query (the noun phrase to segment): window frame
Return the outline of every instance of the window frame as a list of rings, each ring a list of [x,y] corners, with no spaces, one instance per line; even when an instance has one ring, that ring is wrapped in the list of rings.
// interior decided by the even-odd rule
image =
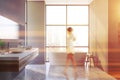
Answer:
[[[88,48],[88,53],[89,51],[89,36],[90,38],[89,32],[90,28],[89,21],[89,5],[45,5],[48,6],[66,6],[66,24],[64,25],[59,25],[61,24],[55,25],[54,24],[48,25],[45,23],[45,33],[46,31],[46,26],[66,26],[67,29],[67,26],[88,26],[88,46],[73,46],[76,48]],[[67,24],[67,6],[88,6],[88,24],[75,25],[71,25]],[[61,47],[66,48],[66,46],[46,46],[46,44],[45,45],[45,49],[50,48],[63,48]],[[46,39],[45,38],[45,43],[46,43]],[[46,54],[47,56],[47,53]]]

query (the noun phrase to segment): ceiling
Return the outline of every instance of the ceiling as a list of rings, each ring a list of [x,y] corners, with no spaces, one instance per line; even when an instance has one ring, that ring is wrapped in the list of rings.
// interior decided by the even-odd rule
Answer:
[[[89,4],[94,0],[26,0],[29,1],[45,1],[46,4]]]

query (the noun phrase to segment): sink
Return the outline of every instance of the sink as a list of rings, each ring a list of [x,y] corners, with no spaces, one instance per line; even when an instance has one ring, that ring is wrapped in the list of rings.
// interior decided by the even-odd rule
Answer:
[[[0,50],[0,55],[4,55],[8,54],[8,51],[6,50]]]
[[[24,52],[25,49],[23,48],[11,48],[8,50],[12,53],[19,53]]]

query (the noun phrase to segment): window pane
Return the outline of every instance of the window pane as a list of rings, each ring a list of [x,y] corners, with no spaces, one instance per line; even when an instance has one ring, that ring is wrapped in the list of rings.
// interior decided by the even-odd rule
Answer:
[[[66,46],[66,27],[64,26],[46,26],[46,40],[47,46]]]
[[[63,24],[65,25],[66,23],[66,6],[47,6],[46,9],[46,23],[47,25],[51,24],[55,24],[53,25],[58,24],[64,25]]]
[[[75,43],[74,41],[74,46],[88,46],[88,26],[69,26],[67,27],[72,27],[73,29],[73,33],[76,39]]]
[[[46,53],[49,53],[47,54],[52,53],[66,53],[66,48],[64,47],[53,47],[55,48],[50,47],[48,48],[46,48]],[[85,52],[87,53],[88,52],[88,48],[84,48],[78,47],[79,48],[74,47],[74,49],[75,53],[79,53],[80,51],[80,53]]]
[[[67,9],[68,10],[67,15],[67,23],[70,24],[84,24],[82,25],[87,24],[88,24],[88,6],[68,6]]]
[[[54,47],[55,48],[50,47],[52,48],[46,48],[46,53],[66,53],[66,48],[64,47],[58,47],[60,48]]]
[[[75,46],[74,51],[77,53],[82,52],[80,53],[84,52],[82,53],[86,52],[87,53],[88,52],[88,48],[82,48],[80,47],[76,48]]]

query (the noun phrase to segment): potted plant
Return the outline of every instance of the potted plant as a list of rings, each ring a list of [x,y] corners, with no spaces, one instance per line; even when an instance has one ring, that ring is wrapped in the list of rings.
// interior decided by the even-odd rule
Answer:
[[[1,40],[0,41],[0,49],[3,49],[5,45],[5,42]]]

